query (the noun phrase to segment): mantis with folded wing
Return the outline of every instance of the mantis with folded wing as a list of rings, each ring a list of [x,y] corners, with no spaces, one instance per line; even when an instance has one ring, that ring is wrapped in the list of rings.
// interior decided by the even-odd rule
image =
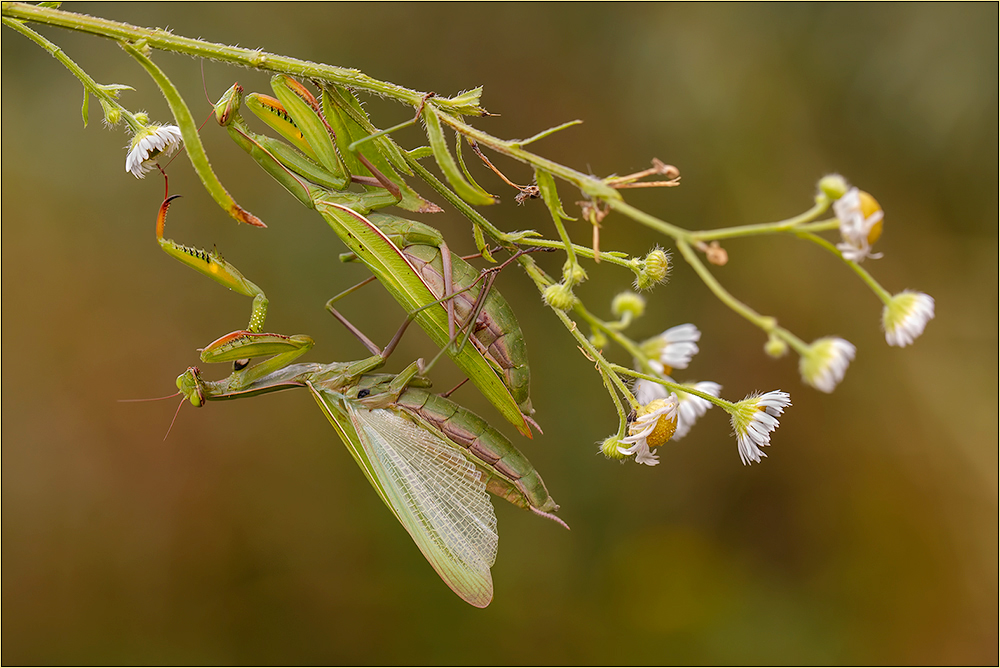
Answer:
[[[249,327],[218,338],[200,352],[203,363],[232,362],[235,370],[224,380],[205,381],[197,367],[191,367],[176,380],[180,393],[198,408],[208,401],[242,398],[299,387],[307,387],[380,497],[412,537],[418,547],[448,586],[472,606],[485,607],[493,598],[491,570],[498,543],[495,515],[487,491],[566,526],[553,512],[558,509],[531,463],[502,435],[482,419],[448,399],[420,389],[423,380],[415,377],[421,366],[415,362],[397,376],[370,373],[383,365],[409,321],[382,352],[364,339],[374,356],[353,363],[292,364],[312,348],[314,341],[306,335],[289,336],[261,332],[268,304],[264,292],[218,253],[181,245],[162,236],[173,195],[162,202],[155,227],[162,248],[170,255],[229,288],[254,299]],[[268,358],[251,367],[249,360],[260,357]]]

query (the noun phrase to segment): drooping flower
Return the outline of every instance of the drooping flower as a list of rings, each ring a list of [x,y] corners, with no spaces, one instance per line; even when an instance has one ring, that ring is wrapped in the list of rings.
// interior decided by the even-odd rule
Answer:
[[[770,435],[779,425],[777,418],[791,402],[788,394],[781,391],[773,391],[760,395],[752,395],[737,404],[735,409],[731,414],[731,422],[738,441],[739,452],[744,465],[754,462],[758,462],[767,455],[760,448],[770,444]]]
[[[929,321],[934,318],[935,303],[933,298],[926,294],[907,290],[893,296],[890,302],[883,309],[882,323],[887,343],[892,346],[904,347],[914,342],[916,338],[920,336]]]
[[[799,368],[803,381],[821,391],[831,393],[843,378],[849,364],[854,358],[856,350],[855,346],[846,340],[835,337],[826,337],[817,340],[812,343],[806,353],[800,357]]]
[[[689,323],[670,328],[659,335],[642,343],[641,348],[646,355],[651,358],[650,365],[657,373],[668,375],[675,369],[682,369],[687,368],[693,356],[698,353],[699,349],[696,342],[701,338],[701,331],[694,325]]]
[[[871,248],[881,235],[884,213],[876,200],[868,193],[853,187],[832,204],[839,223],[839,228],[844,242],[836,244],[844,258],[856,262],[861,262],[867,258],[878,259],[882,254],[871,254]]]
[[[149,125],[136,133],[131,142],[125,165],[125,170],[131,173],[137,178],[143,178],[149,171],[153,170],[158,159],[167,157],[172,154],[180,147],[182,140],[180,128],[173,125]]]
[[[672,436],[677,426],[678,410],[678,398],[672,394],[665,399],[659,399],[637,409],[635,419],[629,424],[629,435],[621,440],[621,444],[629,444],[629,447],[618,446],[619,453],[630,456],[634,455],[636,463],[654,466],[658,464],[658,457],[651,451],[667,442]]]

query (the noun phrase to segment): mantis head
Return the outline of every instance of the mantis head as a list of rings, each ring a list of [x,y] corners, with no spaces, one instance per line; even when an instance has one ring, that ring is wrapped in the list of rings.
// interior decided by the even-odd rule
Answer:
[[[195,407],[201,407],[205,404],[206,398],[204,392],[204,384],[200,377],[200,370],[196,367],[189,367],[186,371],[177,378],[176,384],[181,394]]]

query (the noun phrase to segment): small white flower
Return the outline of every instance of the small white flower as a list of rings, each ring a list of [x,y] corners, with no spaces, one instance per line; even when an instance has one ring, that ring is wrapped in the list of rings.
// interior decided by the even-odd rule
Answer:
[[[131,173],[137,178],[142,178],[153,169],[158,159],[167,157],[177,150],[182,142],[182,135],[179,127],[172,125],[163,126],[157,125],[149,125],[135,135],[132,140],[125,164],[125,170]]]
[[[882,254],[871,254],[871,248],[881,234],[884,213],[876,200],[867,193],[853,187],[832,204],[839,223],[839,228],[844,242],[837,245],[844,258],[856,262],[860,262],[867,258],[878,259]]]
[[[800,358],[799,368],[803,381],[821,391],[831,393],[843,378],[850,362],[854,359],[856,350],[855,346],[846,340],[835,337],[824,337],[813,342],[806,353]]]
[[[695,325],[689,323],[670,328],[658,336],[645,341],[641,346],[643,351],[651,358],[650,365],[658,373],[668,375],[675,369],[683,369],[688,366],[693,356],[698,353],[699,349],[696,342],[700,339],[701,333]]]
[[[679,440],[688,434],[694,423],[710,409],[713,405],[710,401],[694,395],[681,392],[677,394],[679,402],[677,427],[671,440]],[[699,391],[718,397],[722,388],[720,384],[709,381],[704,381],[688,385]]]
[[[935,303],[933,298],[926,294],[907,290],[893,296],[889,304],[884,307],[882,319],[887,343],[892,346],[904,347],[914,342],[923,332],[928,322],[934,318]]]
[[[735,409],[731,414],[731,420],[738,442],[739,452],[744,465],[754,462],[758,462],[767,455],[760,448],[770,444],[770,435],[779,425],[777,418],[791,402],[788,394],[781,391],[773,391],[760,395],[752,395],[737,404]]]
[[[621,439],[621,443],[629,443],[629,447],[618,446],[618,451],[625,455],[635,455],[636,463],[654,466],[658,464],[658,457],[650,450],[664,444],[673,434],[677,424],[678,402],[676,395],[671,394],[668,398],[656,401],[644,406],[638,411],[640,415],[629,425],[629,436]]]

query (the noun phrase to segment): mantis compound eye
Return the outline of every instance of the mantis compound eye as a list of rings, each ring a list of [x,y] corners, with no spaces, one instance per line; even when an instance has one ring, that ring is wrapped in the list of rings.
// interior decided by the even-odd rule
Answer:
[[[357,396],[358,400],[366,397],[371,393],[369,389],[363,389],[358,392]]]

